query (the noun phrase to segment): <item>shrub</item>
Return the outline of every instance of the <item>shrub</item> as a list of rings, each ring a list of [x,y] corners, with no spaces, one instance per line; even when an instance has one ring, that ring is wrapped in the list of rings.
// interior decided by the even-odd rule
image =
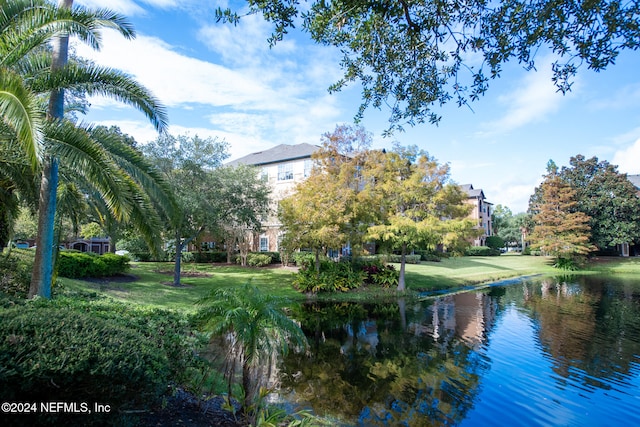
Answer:
[[[410,264],[419,264],[420,262],[421,256],[419,255],[406,255],[405,258],[405,263]],[[388,254],[387,257],[388,262],[399,263],[401,263],[401,255],[397,254]]]
[[[414,250],[415,255],[420,255],[420,261],[440,262],[442,257],[443,257],[443,253],[439,253],[431,250]]]
[[[111,405],[112,413],[124,409],[154,404],[164,392],[170,380],[180,378],[194,357],[187,341],[186,319],[169,311],[133,308],[123,303],[100,303],[38,300],[0,312],[0,384],[0,395],[3,401],[51,401],[54,395],[56,401],[105,403]],[[59,424],[61,420],[45,418],[37,423],[49,422]]]
[[[33,266],[34,251],[27,250],[12,249],[11,255],[7,257],[3,254],[0,254],[0,292],[10,297],[20,299],[26,298],[29,290]]]
[[[470,256],[500,256],[500,250],[491,248],[484,246],[471,246],[465,251],[465,255]]]
[[[271,263],[280,263],[281,261],[281,256],[280,252],[274,252],[262,251],[264,252],[260,252],[260,254],[264,254],[270,256],[271,258]]]
[[[272,257],[266,253],[249,253],[247,256],[247,263],[249,266],[260,267],[269,265],[272,261]]]
[[[315,255],[311,252],[305,251],[301,251],[293,254],[292,258],[294,262],[297,267],[305,268],[314,266],[315,260]],[[325,258],[322,255],[321,258]]]
[[[396,286],[399,281],[399,273],[393,265],[386,265],[379,259],[373,262],[369,262],[362,265],[362,269],[367,275],[365,280],[367,283],[384,287],[389,287]]]
[[[111,276],[125,272],[129,267],[129,257],[109,253],[99,256],[93,253],[86,253],[74,251],[61,251],[58,262],[58,274],[63,277],[74,278]]]
[[[304,259],[304,265],[299,271],[294,280],[294,286],[302,292],[332,292],[339,291],[344,292],[359,287],[363,284],[367,274],[359,268],[354,268],[353,264],[349,262],[336,262],[325,259],[321,261],[320,273],[316,272],[313,257],[309,258]]]
[[[505,240],[498,236],[490,236],[485,239],[485,245],[490,248],[497,249],[499,249],[505,246]]]
[[[227,261],[227,253],[224,251],[204,251],[202,252],[191,252],[196,263],[223,263]]]
[[[129,254],[134,261],[139,261],[146,262],[151,261],[152,255],[146,242],[141,237],[137,236],[132,238],[124,239],[120,240],[116,242],[116,250],[127,250]]]

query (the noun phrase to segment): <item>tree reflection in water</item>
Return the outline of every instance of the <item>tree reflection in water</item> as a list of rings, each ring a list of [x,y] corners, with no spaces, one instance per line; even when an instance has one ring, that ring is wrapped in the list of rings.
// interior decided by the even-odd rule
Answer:
[[[594,417],[593,403],[579,393],[573,394],[568,388],[625,389],[606,405],[621,406],[617,412],[629,418],[628,406],[637,408],[637,401],[624,402],[624,395],[638,395],[638,366],[640,351],[640,281],[612,281],[606,278],[563,278],[527,280],[508,286],[495,286],[479,292],[469,292],[418,302],[399,301],[389,304],[360,304],[356,303],[308,304],[295,308],[293,315],[300,322],[312,346],[310,356],[292,354],[283,361],[280,398],[294,407],[311,409],[317,414],[331,417],[344,425],[386,425],[433,426],[461,424],[473,411],[473,421],[479,412],[488,420],[497,411],[509,411],[511,417],[530,425],[551,405],[561,405],[564,398],[572,400],[571,410]],[[536,344],[531,347],[541,359],[551,361],[552,375],[544,376],[540,367],[532,366],[526,375],[501,373],[500,381],[512,384],[495,384],[489,379],[491,371],[503,366],[496,359],[509,360],[512,356],[491,348],[494,330],[508,328],[513,311],[529,319],[525,324]],[[532,377],[546,384],[542,390],[560,394],[547,402],[517,405],[509,394],[515,390],[527,400],[531,382],[517,382]],[[518,342],[521,331],[510,331],[516,346],[526,344]],[[526,369],[513,360],[508,369]]]

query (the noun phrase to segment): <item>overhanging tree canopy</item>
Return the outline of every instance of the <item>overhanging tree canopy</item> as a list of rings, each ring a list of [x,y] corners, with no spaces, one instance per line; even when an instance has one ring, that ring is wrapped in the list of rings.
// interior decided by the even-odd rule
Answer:
[[[497,2],[482,0],[410,0],[387,1],[355,0],[313,0],[302,5],[299,0],[247,0],[249,13],[260,13],[275,26],[269,42],[272,46],[283,38],[295,25],[300,25],[317,43],[338,47],[341,51],[344,76],[329,89],[335,92],[356,81],[362,85],[362,103],[356,118],[360,118],[368,107],[380,108],[388,104],[391,111],[390,120],[392,127],[401,127],[403,123],[438,122],[441,117],[432,109],[453,100],[462,106],[484,94],[491,79],[499,77],[506,62],[514,60],[528,69],[535,69],[536,55],[548,49],[556,56],[553,67],[553,81],[562,93],[570,90],[573,78],[582,65],[599,72],[614,63],[620,52],[627,49],[636,50],[640,44],[640,3],[636,1],[602,0],[583,1],[569,0],[504,0]],[[241,15],[229,9],[217,9],[217,19],[236,23]]]

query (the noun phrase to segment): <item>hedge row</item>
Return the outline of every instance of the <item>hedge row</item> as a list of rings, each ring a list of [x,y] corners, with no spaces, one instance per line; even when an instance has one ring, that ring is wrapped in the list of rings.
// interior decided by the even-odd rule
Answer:
[[[500,256],[500,250],[487,247],[488,246],[472,246],[465,251],[465,255],[470,256]]]
[[[58,274],[63,277],[72,278],[99,277],[112,276],[126,272],[129,268],[129,257],[108,253],[99,256],[98,254],[73,251],[60,251],[58,267]]]

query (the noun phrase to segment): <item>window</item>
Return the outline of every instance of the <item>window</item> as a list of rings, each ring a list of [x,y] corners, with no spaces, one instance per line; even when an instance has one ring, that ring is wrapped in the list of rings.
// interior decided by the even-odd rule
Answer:
[[[287,163],[283,164],[279,164],[278,167],[278,181],[292,180],[293,178],[293,164],[291,163]]]
[[[269,251],[269,241],[268,237],[263,235],[264,236],[260,236],[259,247],[259,251],[261,252],[265,252]]]
[[[261,170],[261,175],[260,175],[262,180],[264,181],[268,181],[269,173],[268,174],[268,169],[267,167],[263,167]]]
[[[313,165],[313,161],[310,159],[305,159],[304,162],[304,177],[306,178],[310,176],[312,169]]]

